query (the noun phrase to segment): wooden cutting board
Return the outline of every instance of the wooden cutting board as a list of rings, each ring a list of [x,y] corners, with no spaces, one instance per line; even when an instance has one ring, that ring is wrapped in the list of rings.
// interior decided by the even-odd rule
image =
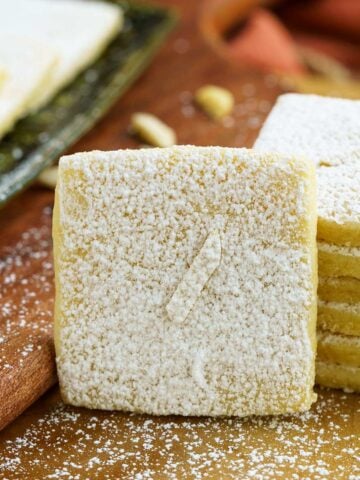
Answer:
[[[359,478],[360,422],[359,396],[329,391],[320,391],[320,400],[310,413],[295,418],[281,419],[219,420],[172,418],[155,418],[114,413],[88,411],[63,406],[56,386],[0,433],[0,478],[103,478],[165,478]],[[180,144],[239,146],[251,146],[263,121],[281,90],[274,76],[245,71],[221,58],[204,39],[199,28],[200,8],[197,3],[178,0],[164,1],[164,5],[175,5],[182,14],[182,21],[151,67],[100,123],[71,150],[136,148],[140,143],[130,135],[128,130],[130,115],[137,110],[155,113],[175,129]],[[34,186],[0,211],[0,430],[14,419],[56,382],[52,333],[52,314],[54,297],[51,236],[51,217],[54,193]],[[192,93],[200,86],[209,82],[227,87],[235,94],[236,105],[233,115],[219,122],[212,122],[192,104]]]

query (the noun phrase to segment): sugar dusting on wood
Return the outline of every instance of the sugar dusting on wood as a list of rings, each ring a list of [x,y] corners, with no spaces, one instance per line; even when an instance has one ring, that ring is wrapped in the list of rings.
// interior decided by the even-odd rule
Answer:
[[[344,404],[350,401],[345,393],[324,391],[319,392],[319,401],[309,413],[288,417],[233,419],[223,419],[172,417],[157,417],[94,411],[64,406],[58,401],[49,413],[33,422],[22,434],[4,442],[0,466],[0,474],[5,478],[89,479],[98,478],[144,479],[215,478],[233,479],[246,478],[260,480],[283,478],[296,480],[333,478],[355,480],[360,479],[360,448],[359,435],[360,409],[355,396],[351,397],[355,408],[350,413],[344,414]]]
[[[48,337],[52,336],[53,284],[53,270],[51,250],[51,214],[53,210],[49,207],[44,207],[39,224],[23,232],[16,244],[10,247],[4,247],[0,253],[0,343],[2,347],[0,351],[0,375],[6,374],[10,370],[21,366],[28,355],[36,348],[41,350],[42,346],[39,337]],[[11,358],[15,363],[9,363],[9,353],[5,347],[9,341],[16,339],[21,336],[27,341],[12,344]],[[49,301],[45,302],[40,300],[45,294]]]

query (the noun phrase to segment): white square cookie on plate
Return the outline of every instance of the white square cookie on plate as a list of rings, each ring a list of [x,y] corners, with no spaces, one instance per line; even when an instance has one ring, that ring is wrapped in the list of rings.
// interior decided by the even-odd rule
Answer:
[[[0,139],[11,130],[16,122],[28,113],[33,101],[46,86],[56,66],[58,58],[54,50],[43,43],[28,37],[9,34],[4,33],[0,31],[0,67],[4,72],[4,77],[2,82],[0,78]]]
[[[33,97],[31,106],[33,111],[42,106],[47,102],[62,88],[70,82],[84,69],[96,60],[122,26],[123,20],[122,9],[117,5],[101,1],[65,0],[0,0],[0,32],[5,33],[16,31],[42,42],[57,53],[59,61],[51,77],[38,95]]]
[[[53,228],[56,282],[55,343],[61,392],[66,403],[87,407],[159,414],[242,416],[253,414],[280,414],[308,410],[313,402],[317,270],[316,259],[316,192],[314,165],[285,155],[270,155],[249,150],[214,147],[179,146],[170,148],[78,153],[60,160]]]

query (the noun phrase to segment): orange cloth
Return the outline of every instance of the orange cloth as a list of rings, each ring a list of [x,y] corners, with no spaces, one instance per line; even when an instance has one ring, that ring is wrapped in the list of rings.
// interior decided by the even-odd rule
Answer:
[[[231,56],[243,64],[247,64],[262,69],[287,73],[300,74],[306,71],[299,58],[296,46],[290,34],[277,17],[268,10],[257,8],[250,15],[243,30],[233,39],[229,42],[229,49]]]

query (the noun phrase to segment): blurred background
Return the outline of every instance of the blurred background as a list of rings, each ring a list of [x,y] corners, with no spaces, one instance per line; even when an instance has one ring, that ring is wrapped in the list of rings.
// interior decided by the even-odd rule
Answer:
[[[206,38],[219,53],[235,64],[265,72],[273,72],[280,76],[284,86],[306,93],[313,93],[359,98],[360,91],[358,82],[360,63],[360,2],[356,0],[209,0],[204,3],[201,18],[201,28]]]

